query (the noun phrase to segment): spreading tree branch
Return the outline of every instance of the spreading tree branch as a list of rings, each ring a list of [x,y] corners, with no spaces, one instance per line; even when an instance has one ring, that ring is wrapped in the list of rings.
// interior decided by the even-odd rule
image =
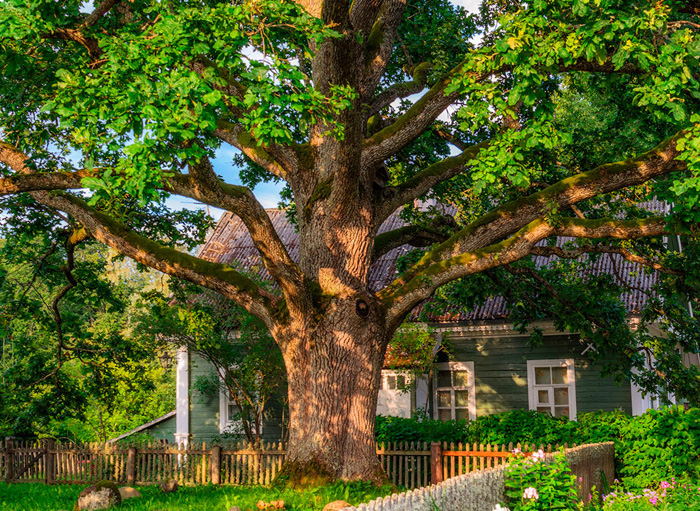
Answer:
[[[453,217],[449,216],[440,216],[435,218],[426,225],[409,225],[390,231],[379,234],[375,237],[372,258],[373,262],[392,250],[399,247],[407,244],[415,247],[425,247],[444,241],[449,238],[448,232],[455,229],[457,225]]]
[[[437,288],[451,281],[473,274],[510,264],[530,254],[534,246],[540,241],[551,236],[564,236],[586,238],[607,238],[630,239],[661,235],[666,233],[667,222],[662,218],[650,218],[639,220],[618,220],[612,219],[584,220],[572,218],[564,218],[556,225],[550,225],[543,219],[537,219],[529,223],[510,237],[502,241],[480,249],[460,252],[445,258],[445,252],[441,247],[430,251],[417,263],[394,282],[377,294],[386,309],[386,317],[389,326],[397,326],[415,306],[432,295]],[[453,238],[444,244],[461,245]]]
[[[382,196],[377,205],[377,223],[380,224],[399,207],[410,202],[431,190],[435,185],[450,179],[464,171],[468,166],[470,162],[476,159],[482,149],[486,148],[490,142],[486,141],[466,148],[460,155],[449,157],[429,166],[400,185],[385,188],[382,192]]]
[[[623,247],[618,247],[606,245],[600,245],[596,244],[566,249],[555,246],[549,246],[545,247],[537,246],[533,247],[530,253],[537,256],[548,257],[555,256],[562,259],[577,259],[585,254],[597,253],[604,254],[617,254],[629,261],[652,269],[659,272],[674,275],[683,275],[682,271],[669,268],[658,262],[635,253]]]
[[[117,4],[121,2],[121,0],[103,0],[85,20],[83,24],[87,29],[93,26]]]
[[[218,292],[231,299],[262,320],[270,329],[274,326],[271,312],[278,301],[276,297],[260,287],[247,276],[235,270],[229,265],[207,261],[169,247],[164,246],[148,238],[131,231],[122,224],[107,214],[93,208],[80,198],[61,192],[31,192],[32,197],[48,206],[66,213],[78,221],[96,240],[145,265],[167,274],[187,280]]]
[[[367,118],[378,113],[397,99],[402,99],[414,94],[421,92],[426,86],[428,74],[432,68],[432,64],[428,63],[423,63],[415,67],[411,81],[402,83],[395,84],[383,91],[373,98],[369,105],[366,115]]]
[[[423,133],[445,109],[467,93],[457,91],[449,93],[444,92],[455,78],[459,77],[469,63],[469,56],[441,78],[406,112],[402,115],[391,125],[385,128],[364,141],[363,158],[363,165],[372,166],[388,158],[408,145]],[[590,62],[583,58],[568,66],[559,66],[558,72],[563,73],[576,71],[581,72],[617,74],[641,74],[649,72],[633,64],[628,63],[618,67],[609,58],[603,62]],[[480,73],[472,72],[468,73],[469,80],[478,83],[495,76],[503,75],[512,71],[512,66],[505,65],[495,69]]]
[[[241,218],[261,256],[263,263],[270,274],[280,286],[287,300],[293,303],[299,303],[302,292],[303,278],[300,271],[277,234],[266,211],[248,188],[224,183],[216,175],[208,159],[204,156],[199,163],[190,166],[190,174],[170,176],[160,188],[167,192],[190,198],[208,205],[229,211]],[[0,160],[19,174],[0,179],[0,196],[25,192],[79,189],[85,187],[80,183],[83,177],[95,175],[96,171],[81,170],[76,172],[56,173],[34,173],[26,166],[27,156],[8,144],[0,142]]]
[[[587,199],[621,189],[641,184],[659,176],[686,169],[685,163],[675,158],[680,154],[676,146],[676,141],[684,136],[684,132],[680,132],[673,137],[663,142],[655,148],[639,156],[618,162],[602,165],[592,170],[569,177],[542,190],[525,197],[504,204],[472,222],[454,236],[452,240],[435,249],[443,254],[443,258],[490,245],[509,236],[534,220],[544,217],[554,205],[562,210]]]
[[[383,0],[376,20],[373,25],[364,47],[364,70],[359,90],[361,97],[365,100],[371,97],[380,81],[391,58],[398,30],[406,5],[406,0]]]

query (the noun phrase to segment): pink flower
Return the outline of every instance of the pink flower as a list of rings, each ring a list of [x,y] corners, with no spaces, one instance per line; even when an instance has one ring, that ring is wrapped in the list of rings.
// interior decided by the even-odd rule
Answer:
[[[536,452],[532,454],[532,456],[533,460],[538,461],[543,460],[545,456],[545,454],[543,450],[541,449]]]
[[[666,481],[662,481],[660,485],[660,488],[663,489],[670,488],[671,486],[671,484]]]
[[[516,448],[511,451],[513,455],[517,455],[522,453],[521,449],[516,447]]]
[[[539,495],[537,491],[534,487],[529,487],[524,490],[523,497],[525,499],[530,499],[537,500],[539,499]]]
[[[583,477],[578,477],[578,481],[581,482],[583,481]]]

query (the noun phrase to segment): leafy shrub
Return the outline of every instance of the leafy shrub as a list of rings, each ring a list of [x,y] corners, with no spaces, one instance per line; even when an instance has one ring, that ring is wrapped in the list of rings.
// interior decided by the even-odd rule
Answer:
[[[544,462],[544,453],[540,450],[531,457],[526,457],[521,454],[516,454],[505,472],[505,493],[508,498],[511,511],[525,511],[574,510],[579,508],[576,485],[576,478],[572,473],[563,452],[555,453],[551,462]]]
[[[422,414],[412,418],[377,416],[376,421],[376,438],[378,443],[401,442],[464,442],[467,437],[468,423],[464,421],[443,421],[429,419]]]
[[[379,443],[411,441],[420,442],[439,442],[499,444],[518,443],[555,444],[572,443],[579,440],[576,433],[578,425],[564,417],[556,417],[527,410],[515,410],[504,413],[480,417],[472,421],[446,421],[432,420],[421,414],[409,419],[405,418],[378,416],[376,420],[376,438]]]
[[[480,417],[468,424],[467,435],[470,443],[480,443],[501,444],[516,443],[557,444],[572,443],[576,441],[576,434],[577,424],[564,417],[557,417],[528,410],[515,410],[504,413]]]
[[[579,414],[577,421],[570,421],[563,417],[556,417],[531,411],[519,410],[477,418],[474,422],[454,421],[443,422],[429,419],[423,415],[408,419],[393,417],[377,417],[377,438],[378,442],[428,442],[432,441],[477,444],[505,444],[512,443],[547,444],[615,442],[616,470],[630,488],[639,488],[656,484],[673,476],[687,475],[691,477],[700,477],[700,409],[686,409],[674,406],[656,410],[651,410],[638,417],[632,417],[620,411]]]
[[[622,433],[621,448],[618,454],[622,464],[619,472],[631,487],[643,487],[656,484],[661,480],[683,475],[696,479],[700,474],[700,409],[685,410],[682,406],[674,406],[656,410],[649,410],[642,415],[632,419]]]

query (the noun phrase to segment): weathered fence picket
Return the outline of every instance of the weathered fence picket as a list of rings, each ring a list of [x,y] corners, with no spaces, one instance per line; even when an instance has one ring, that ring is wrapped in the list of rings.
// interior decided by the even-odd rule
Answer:
[[[256,484],[269,485],[282,467],[286,452],[283,443],[266,443],[256,446],[241,442],[222,445],[191,444],[175,445],[156,442],[120,444],[89,444],[79,445],[47,439],[35,441],[26,441],[8,438],[0,441],[0,479],[15,482],[44,482],[50,484],[85,484],[105,479],[128,484],[156,484],[174,479],[184,485],[207,484],[250,485]],[[454,443],[396,442],[378,445],[377,456],[392,483],[410,489],[430,485],[471,472],[504,465],[514,449],[514,445],[485,445]],[[560,446],[516,445],[525,453],[543,449],[550,453]]]

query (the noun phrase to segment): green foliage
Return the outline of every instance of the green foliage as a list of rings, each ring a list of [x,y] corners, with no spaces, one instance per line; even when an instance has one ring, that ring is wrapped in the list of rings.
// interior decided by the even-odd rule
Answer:
[[[139,318],[138,329],[146,336],[152,339],[166,338],[171,346],[186,346],[191,353],[197,354],[212,365],[214,373],[196,378],[193,385],[202,399],[210,399],[222,390],[232,397],[238,409],[235,417],[229,417],[235,422],[240,421],[242,429],[235,428],[225,434],[229,436],[243,437],[252,443],[259,443],[266,406],[273,397],[284,404],[286,396],[286,374],[280,349],[262,322],[239,306],[221,296],[183,281],[172,280],[168,289],[174,293],[176,303],[170,294],[150,293],[148,302],[150,307]],[[286,424],[280,424],[284,438]],[[250,275],[252,279],[260,280],[256,275]]]
[[[390,342],[387,357],[385,361],[385,367],[398,369],[411,376],[407,381],[412,381],[425,374],[431,374],[434,369],[437,351],[446,349],[439,343],[434,331],[427,325],[419,323],[411,323],[407,322],[396,331]]]
[[[660,410],[651,410],[631,421],[628,427],[624,429],[621,444],[621,450],[618,454],[622,465],[620,473],[629,485],[639,488],[656,484],[660,481],[683,475],[696,479],[700,476],[700,409],[686,410],[682,407],[668,407]]]
[[[376,434],[378,442],[398,442],[405,441],[428,442],[435,441],[460,443],[506,444],[513,443],[560,444],[577,442],[579,437],[577,430],[579,424],[564,417],[556,417],[527,410],[515,410],[509,412],[479,417],[471,421],[445,421],[433,420],[421,415],[410,418],[388,417],[378,416],[376,422]]]
[[[571,471],[563,451],[554,454],[551,462],[544,462],[544,452],[540,450],[531,457],[527,457],[519,453],[512,459],[505,472],[505,491],[511,511],[545,511],[558,509],[567,510],[579,509],[576,478]]]
[[[5,229],[6,238],[0,249],[0,374],[3,383],[0,387],[0,435],[31,436],[50,436],[80,441],[104,441],[173,410],[174,375],[163,369],[159,363],[160,346],[141,337],[134,331],[134,321],[140,306],[140,292],[160,286],[160,282],[153,273],[141,273],[132,262],[120,260],[99,244],[85,242],[77,247],[72,275],[76,280],[77,286],[67,287],[65,242],[71,231],[39,233],[32,230],[36,223],[28,223],[20,230]],[[65,295],[56,302],[56,297],[65,289]]]
[[[698,478],[700,463],[700,409],[672,406],[650,411],[636,418],[619,411],[580,414],[576,421],[530,411],[520,410],[480,417],[473,421],[439,421],[420,416],[409,419],[394,417],[377,417],[376,434],[378,443],[410,441],[428,443],[432,441],[477,444],[574,444],[595,443],[611,441],[615,442],[616,462],[616,471],[629,487],[638,488],[657,484],[661,481],[683,476]]]

